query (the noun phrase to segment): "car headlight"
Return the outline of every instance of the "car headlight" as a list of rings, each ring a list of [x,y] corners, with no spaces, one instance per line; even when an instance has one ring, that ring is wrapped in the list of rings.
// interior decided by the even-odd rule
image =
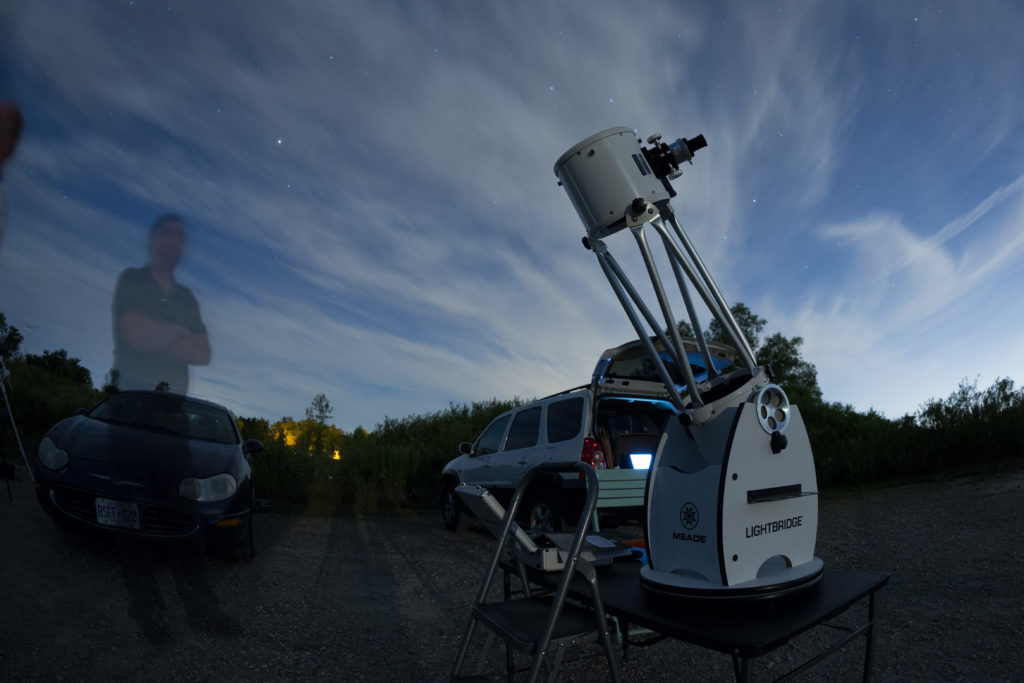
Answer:
[[[181,481],[179,487],[179,495],[184,498],[199,502],[213,502],[225,500],[233,496],[237,490],[237,481],[231,474],[223,473],[207,478],[187,478]]]
[[[38,462],[48,469],[55,471],[60,471],[67,467],[69,462],[69,457],[67,452],[58,448],[54,442],[48,437],[44,437],[41,442],[38,449]]]

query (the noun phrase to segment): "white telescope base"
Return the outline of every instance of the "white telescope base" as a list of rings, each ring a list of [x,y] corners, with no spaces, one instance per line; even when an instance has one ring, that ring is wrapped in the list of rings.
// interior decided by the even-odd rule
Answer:
[[[691,599],[708,600],[748,600],[777,597],[809,588],[820,582],[824,566],[823,560],[815,556],[811,561],[794,567],[788,567],[782,558],[766,562],[756,579],[730,586],[710,581],[700,576],[654,570],[647,566],[641,567],[640,578],[644,588],[662,594]]]

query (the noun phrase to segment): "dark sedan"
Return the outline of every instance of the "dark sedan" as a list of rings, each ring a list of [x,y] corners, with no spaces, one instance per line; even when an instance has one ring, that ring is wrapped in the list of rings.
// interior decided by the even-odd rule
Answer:
[[[36,468],[39,503],[60,523],[154,539],[202,542],[208,548],[227,548],[241,561],[251,561],[253,496],[251,454],[263,449],[256,439],[243,443],[234,417],[226,408],[210,402],[165,392],[123,391],[108,398],[89,411],[57,423],[40,443]]]

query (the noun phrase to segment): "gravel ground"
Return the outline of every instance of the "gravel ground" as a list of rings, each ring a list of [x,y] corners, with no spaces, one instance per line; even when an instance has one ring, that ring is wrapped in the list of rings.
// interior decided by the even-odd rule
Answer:
[[[319,680],[428,681],[447,679],[492,540],[478,528],[456,536],[444,530],[437,515],[327,519],[265,513],[257,517],[257,559],[249,566],[214,559],[192,563],[161,554],[144,562],[142,574],[118,544],[85,538],[58,528],[39,507],[23,469],[12,486],[13,503],[0,486],[0,680]],[[893,579],[879,594],[875,680],[1022,680],[1024,633],[1024,543],[1016,522],[1024,505],[1024,472],[1007,475],[828,496],[821,502],[818,551],[828,567],[889,572]],[[731,658],[676,641],[633,652],[621,668],[626,680],[728,680],[732,675]],[[833,632],[811,632],[756,662],[755,679],[762,680],[785,671]],[[863,648],[853,644],[807,677],[857,681]],[[603,659],[568,663],[563,669],[566,680],[605,681],[607,674]],[[494,648],[492,671],[501,671],[500,648]]]

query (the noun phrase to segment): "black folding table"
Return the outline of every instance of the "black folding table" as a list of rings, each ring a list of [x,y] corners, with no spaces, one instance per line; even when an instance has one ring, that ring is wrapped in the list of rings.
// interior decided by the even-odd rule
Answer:
[[[782,597],[748,602],[702,601],[673,598],[650,592],[641,586],[639,574],[640,562],[622,561],[598,570],[598,580],[605,611],[619,620],[623,636],[623,656],[629,656],[629,624],[643,627],[658,633],[732,656],[737,681],[751,681],[753,660],[771,652],[804,632],[819,626],[828,626],[843,631],[844,635],[820,652],[777,680],[785,680],[804,672],[861,635],[866,639],[863,680],[868,681],[871,674],[876,593],[889,582],[889,574],[826,570],[817,584],[803,591]],[[855,626],[834,624],[829,622],[865,598],[869,602],[866,622]],[[531,570],[527,572],[530,581],[542,585],[550,584],[550,579],[542,572]],[[502,564],[506,574],[506,591],[510,589],[509,579],[520,572],[512,563]],[[585,599],[585,594],[574,592],[576,599]]]

